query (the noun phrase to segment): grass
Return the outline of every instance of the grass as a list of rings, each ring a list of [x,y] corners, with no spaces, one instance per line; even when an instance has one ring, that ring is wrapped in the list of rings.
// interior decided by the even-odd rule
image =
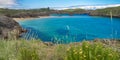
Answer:
[[[106,47],[108,46],[100,42],[90,42],[86,41],[81,43],[77,42],[79,43],[63,44],[56,44],[52,46],[48,46],[41,41],[39,40],[29,40],[20,39],[16,40],[0,40],[0,60],[120,60],[120,53],[116,50],[111,47]]]
[[[88,42],[84,42],[83,41],[82,46],[69,47],[67,50],[66,60],[119,60],[120,58],[120,56],[118,52],[113,50],[113,49],[109,47],[105,47],[102,43],[92,43],[92,44]]]

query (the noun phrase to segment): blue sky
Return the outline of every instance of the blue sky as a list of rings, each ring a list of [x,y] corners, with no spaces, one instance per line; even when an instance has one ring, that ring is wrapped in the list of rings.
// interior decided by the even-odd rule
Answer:
[[[18,8],[38,8],[51,7],[66,7],[80,5],[95,5],[99,4],[97,5],[111,4],[120,4],[120,0],[0,0],[0,7],[5,7]]]
[[[120,2],[120,0],[18,0],[18,2],[22,7],[27,8],[36,8],[49,7],[66,7],[78,5],[93,5],[102,4],[100,5],[105,4],[119,4]]]

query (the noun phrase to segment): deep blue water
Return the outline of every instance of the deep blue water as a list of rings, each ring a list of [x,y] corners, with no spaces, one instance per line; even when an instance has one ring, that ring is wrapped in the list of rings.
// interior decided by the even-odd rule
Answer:
[[[58,14],[58,16],[54,15],[48,18],[41,18],[30,20],[21,21],[19,22],[22,27],[29,30],[28,31],[24,36],[22,36],[28,39],[31,37],[34,38],[40,39],[44,41],[51,42],[49,41],[55,42],[57,41],[59,43],[63,42],[64,43],[72,42],[76,42],[84,40],[92,40],[96,38],[107,39],[112,39],[112,38],[116,39],[120,39],[120,18],[113,18],[112,22],[111,19],[107,17],[99,17],[95,16],[81,15],[67,16],[69,15],[66,14],[62,15],[59,16]]]

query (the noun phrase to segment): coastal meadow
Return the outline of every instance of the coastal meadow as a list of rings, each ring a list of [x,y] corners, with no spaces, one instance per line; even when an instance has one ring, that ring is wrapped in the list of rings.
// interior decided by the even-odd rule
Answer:
[[[120,58],[120,52],[114,48],[111,47],[106,44],[105,44],[101,42],[94,42],[86,41],[73,43],[65,44],[55,44],[49,45],[45,43],[40,40],[33,39],[29,40],[21,39],[7,40],[1,39],[0,42],[0,60],[119,60]]]

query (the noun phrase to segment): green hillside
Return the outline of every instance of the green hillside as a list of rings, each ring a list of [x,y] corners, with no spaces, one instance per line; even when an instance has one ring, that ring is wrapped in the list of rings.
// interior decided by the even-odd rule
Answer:
[[[110,16],[110,13],[112,13],[113,17],[120,17],[120,6],[118,7],[113,7],[102,9],[98,9],[90,12],[90,15],[97,16]]]

